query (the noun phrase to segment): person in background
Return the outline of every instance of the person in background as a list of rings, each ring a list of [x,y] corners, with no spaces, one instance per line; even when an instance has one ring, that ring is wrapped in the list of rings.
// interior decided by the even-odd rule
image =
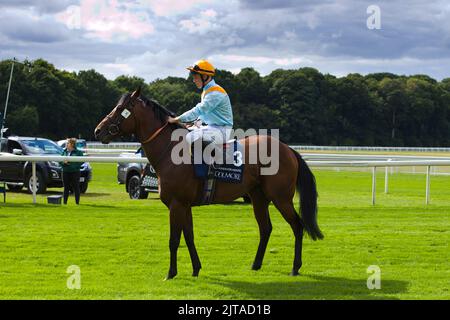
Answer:
[[[72,162],[64,161],[61,165],[62,167],[63,177],[64,193],[63,198],[64,204],[67,204],[68,196],[69,198],[70,189],[72,189],[75,195],[75,200],[77,205],[79,204],[80,196],[80,169],[83,162]],[[83,156],[83,152],[82,152],[76,148],[76,144],[77,140],[74,138],[68,138],[67,140],[66,147],[63,151],[61,155],[64,156]]]

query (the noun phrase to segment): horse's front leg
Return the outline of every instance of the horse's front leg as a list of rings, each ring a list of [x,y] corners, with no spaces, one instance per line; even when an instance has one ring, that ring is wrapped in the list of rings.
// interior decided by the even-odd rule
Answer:
[[[179,245],[182,231],[186,222],[186,213],[187,207],[182,205],[181,203],[175,200],[172,200],[169,207],[170,211],[170,238],[169,242],[170,254],[170,266],[168,274],[166,280],[174,278],[177,274],[177,252]]]
[[[190,254],[193,270],[192,276],[198,276],[199,272],[201,268],[201,263],[199,258],[197,252],[194,241],[193,225],[192,216],[192,211],[191,207],[188,207],[186,211],[186,222],[184,226],[183,232],[186,243]]]

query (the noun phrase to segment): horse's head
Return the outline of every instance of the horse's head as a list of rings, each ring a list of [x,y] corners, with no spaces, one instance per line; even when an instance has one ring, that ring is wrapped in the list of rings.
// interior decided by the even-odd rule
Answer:
[[[149,136],[167,123],[168,116],[176,117],[175,114],[160,105],[155,100],[150,100],[140,95],[140,88],[134,92],[126,94],[122,96],[111,113],[104,118],[97,126],[94,133],[96,139],[106,144],[113,140],[114,138],[125,135],[134,134],[142,142]]]
[[[124,135],[136,133],[136,110],[142,102],[140,98],[140,88],[131,94],[129,93],[122,96],[114,108],[97,126],[94,132],[95,138],[103,143],[107,144],[115,138]]]

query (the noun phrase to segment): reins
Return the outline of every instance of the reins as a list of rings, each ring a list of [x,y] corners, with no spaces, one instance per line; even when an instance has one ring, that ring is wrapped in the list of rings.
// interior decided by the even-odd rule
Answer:
[[[155,132],[146,140],[140,143],[143,145],[152,141],[163,131],[163,129],[167,127],[169,123],[170,122],[166,122],[164,125]],[[165,155],[170,148],[171,144],[172,146],[172,141],[168,143],[166,148],[164,150],[160,155],[158,159],[153,163],[152,164],[152,165],[155,169],[161,160]]]
[[[162,127],[155,132],[146,140],[140,143],[143,144],[150,142],[156,138],[169,123],[170,122],[166,122]]]

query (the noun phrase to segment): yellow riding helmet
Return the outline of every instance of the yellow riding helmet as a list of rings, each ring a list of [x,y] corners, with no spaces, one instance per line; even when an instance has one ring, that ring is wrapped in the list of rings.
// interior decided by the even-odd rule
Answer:
[[[198,60],[194,65],[186,68],[192,72],[190,73],[197,73],[206,75],[210,76],[214,76],[215,74],[215,69],[213,65],[211,63],[206,60]]]

